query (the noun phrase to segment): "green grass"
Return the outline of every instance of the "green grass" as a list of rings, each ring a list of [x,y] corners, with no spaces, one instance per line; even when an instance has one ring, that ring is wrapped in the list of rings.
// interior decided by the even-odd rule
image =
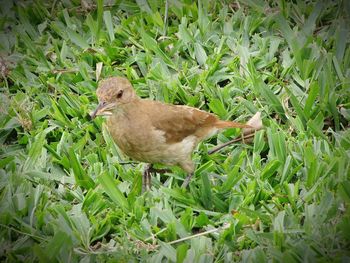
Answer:
[[[6,262],[105,262],[147,261],[152,262],[350,262],[350,130],[350,66],[349,1],[321,1],[315,2],[293,1],[207,1],[172,0],[104,1],[1,1],[0,33],[1,105],[0,122],[0,260]],[[179,188],[186,173],[175,167],[170,174],[153,176],[153,190],[141,195],[142,164],[130,162],[113,143],[100,117],[91,122],[87,116],[97,103],[96,95],[97,79],[120,74],[129,78],[140,96],[176,104],[185,104],[215,113],[221,118],[244,122],[260,110],[265,128],[257,133],[252,144],[236,144],[212,155],[206,154],[209,149],[238,135],[237,130],[228,130],[201,144],[193,155],[198,168],[188,190]]]

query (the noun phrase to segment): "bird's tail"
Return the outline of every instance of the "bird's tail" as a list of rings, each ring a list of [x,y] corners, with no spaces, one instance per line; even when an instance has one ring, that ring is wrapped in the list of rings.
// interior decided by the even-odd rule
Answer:
[[[251,126],[246,124],[240,123],[229,121],[220,121],[222,120],[218,121],[215,125],[215,127],[220,128],[218,129],[231,128],[252,128]]]

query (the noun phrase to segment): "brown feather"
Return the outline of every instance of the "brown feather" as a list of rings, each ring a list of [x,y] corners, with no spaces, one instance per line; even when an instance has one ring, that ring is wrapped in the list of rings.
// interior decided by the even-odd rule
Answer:
[[[158,118],[152,118],[152,125],[157,129],[164,131],[167,143],[174,143],[182,141],[185,138],[191,135],[198,135],[198,131],[203,128],[208,127],[212,127],[218,120],[215,116],[209,113],[185,106],[177,106],[165,104],[160,104],[156,103],[161,106],[165,112],[158,113]]]

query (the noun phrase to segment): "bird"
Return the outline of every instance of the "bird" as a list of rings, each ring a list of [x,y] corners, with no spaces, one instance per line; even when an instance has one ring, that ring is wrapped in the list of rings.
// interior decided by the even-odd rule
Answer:
[[[196,108],[184,105],[175,105],[153,100],[140,98],[136,93],[131,83],[127,78],[121,77],[109,77],[100,81],[96,93],[99,102],[96,108],[90,115],[92,120],[97,116],[106,116],[106,126],[114,141],[123,153],[134,160],[147,163],[143,173],[143,191],[149,190],[151,186],[151,172],[154,171],[153,164],[161,164],[169,166],[179,166],[187,173],[187,177],[183,181],[182,187],[187,188],[195,170],[195,165],[192,159],[192,153],[200,142],[216,134],[221,130],[228,128],[250,128],[251,126],[237,122],[220,120],[216,115]]]

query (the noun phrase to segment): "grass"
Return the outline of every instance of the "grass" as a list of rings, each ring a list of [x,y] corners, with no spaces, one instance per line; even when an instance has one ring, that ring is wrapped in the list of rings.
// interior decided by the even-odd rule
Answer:
[[[150,0],[126,1],[39,1],[5,1],[1,3],[0,34],[1,104],[0,127],[0,257],[3,262],[120,262],[139,261],[162,262],[350,262],[350,164],[349,160],[350,146],[350,94],[349,1],[292,2],[286,1],[166,1]],[[166,102],[193,106],[215,113],[221,118],[244,122],[261,110],[265,128],[257,133],[252,144],[236,144],[212,155],[207,154],[209,149],[239,134],[237,130],[228,130],[201,144],[193,156],[198,168],[188,190],[179,188],[185,175],[179,168],[173,168],[170,174],[153,176],[153,190],[141,195],[142,164],[130,162],[113,143],[100,117],[91,122],[87,115],[97,104],[95,92],[98,80],[113,75],[122,75],[131,80],[139,95]]]

